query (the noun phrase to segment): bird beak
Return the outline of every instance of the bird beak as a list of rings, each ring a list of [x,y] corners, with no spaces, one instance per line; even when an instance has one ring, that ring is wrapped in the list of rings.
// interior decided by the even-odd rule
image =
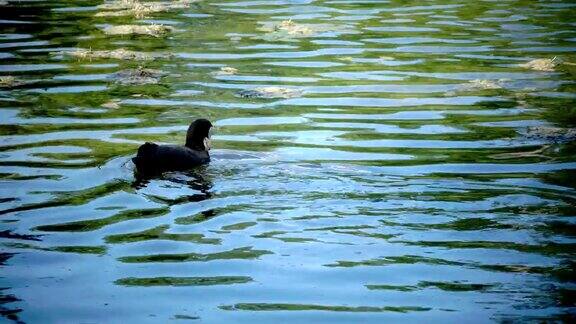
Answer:
[[[211,149],[211,141],[209,137],[205,137],[207,138],[204,138],[203,142],[205,150],[208,151]]]

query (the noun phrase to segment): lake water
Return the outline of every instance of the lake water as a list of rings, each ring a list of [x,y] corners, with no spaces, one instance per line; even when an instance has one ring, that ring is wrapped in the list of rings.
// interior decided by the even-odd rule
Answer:
[[[142,15],[129,8],[105,8],[102,1],[0,1],[0,75],[5,77],[0,92],[0,312],[2,321],[33,323],[165,323],[174,320],[233,323],[251,322],[412,322],[569,321],[576,316],[575,253],[576,249],[576,146],[570,128],[576,125],[574,67],[576,60],[576,5],[572,1],[354,0],[200,1]],[[216,124],[211,164],[188,172],[168,173],[154,179],[135,179],[131,158],[142,142],[183,143],[187,124],[202,116]],[[164,35],[107,35],[123,24],[155,25]],[[554,68],[535,69],[523,64],[545,58]]]

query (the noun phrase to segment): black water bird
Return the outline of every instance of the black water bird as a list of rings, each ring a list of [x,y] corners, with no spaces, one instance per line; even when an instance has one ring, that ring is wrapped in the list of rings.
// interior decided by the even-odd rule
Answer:
[[[139,147],[137,154],[132,160],[136,166],[138,173],[146,175],[157,174],[167,171],[178,171],[185,170],[210,162],[209,151],[211,147],[210,143],[211,131],[213,125],[206,119],[197,119],[191,123],[188,129],[186,137],[186,142],[184,146],[174,145],[160,145],[153,143],[147,142]]]

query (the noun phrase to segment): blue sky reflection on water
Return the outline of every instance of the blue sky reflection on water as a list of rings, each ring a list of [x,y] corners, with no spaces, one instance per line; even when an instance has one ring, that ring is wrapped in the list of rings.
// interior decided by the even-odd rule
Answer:
[[[574,316],[575,141],[574,20],[576,6],[569,1],[416,1],[336,0],[266,1],[228,0],[168,2],[141,15],[130,4],[111,1],[8,1],[0,3],[0,267],[0,316],[5,322],[26,323],[136,322],[153,323],[181,320],[242,323],[249,322],[433,322],[570,321]],[[216,125],[211,164],[186,172],[174,172],[150,179],[135,178],[131,158],[141,142],[182,143],[190,120],[207,117]],[[175,28],[161,35],[105,35],[106,26],[163,24]]]

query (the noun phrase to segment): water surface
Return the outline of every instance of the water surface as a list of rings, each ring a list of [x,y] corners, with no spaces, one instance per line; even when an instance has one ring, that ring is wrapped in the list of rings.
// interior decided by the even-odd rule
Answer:
[[[33,323],[139,322],[162,323],[171,320],[198,320],[208,322],[384,322],[570,320],[575,314],[574,259],[576,202],[574,144],[567,136],[544,136],[537,130],[574,127],[575,82],[573,65],[564,64],[547,73],[518,66],[540,57],[576,63],[576,7],[572,1],[357,0],[203,1],[146,17],[98,17],[100,1],[2,1],[0,13],[0,75],[14,77],[18,83],[0,88],[0,260],[2,268],[0,313],[5,321]],[[213,161],[206,167],[151,179],[135,179],[130,159],[142,142],[182,143],[188,123],[199,116],[211,119],[218,127],[213,140]],[[155,23],[175,27],[168,36],[107,36],[102,29],[111,25]],[[102,51],[121,49],[151,56],[152,60],[74,57],[68,53],[80,50]],[[126,70],[140,67],[160,71],[157,79],[140,85],[120,78]],[[283,95],[260,95],[261,88],[281,88]],[[281,28],[283,22],[301,30],[291,33]]]

